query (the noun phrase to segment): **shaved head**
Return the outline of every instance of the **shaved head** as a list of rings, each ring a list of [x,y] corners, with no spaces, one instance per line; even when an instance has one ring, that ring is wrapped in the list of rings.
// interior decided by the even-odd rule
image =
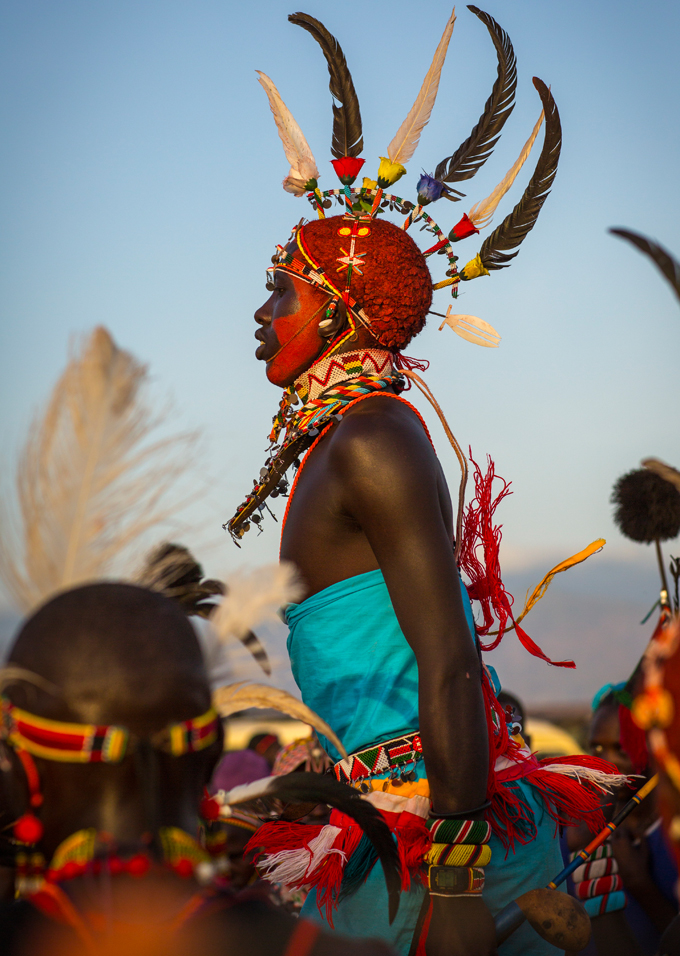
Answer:
[[[24,625],[10,653],[10,661],[35,673],[52,683],[59,693],[53,695],[26,685],[12,685],[7,693],[13,702],[45,717],[82,722],[123,724],[136,734],[144,735],[158,730],[170,721],[180,721],[200,714],[210,707],[210,696],[202,655],[194,630],[179,605],[159,594],[127,584],[107,583],[81,587],[59,595],[40,608]]]
[[[198,717],[210,709],[211,697],[201,650],[193,628],[179,604],[155,592],[127,584],[101,583],[80,587],[59,595],[40,608],[24,625],[12,649],[9,661],[51,683],[51,690],[25,679],[7,685],[4,694],[17,706],[44,718],[75,723],[114,724],[127,728],[138,742],[120,763],[66,763],[35,757],[44,799],[40,816],[46,830],[40,847],[49,855],[64,838],[78,829],[90,827],[113,835],[120,843],[133,844],[157,826],[178,826],[194,833],[201,793],[222,750],[221,736],[207,749],[177,757],[148,747],[148,739],[169,725]],[[16,778],[24,792],[14,817],[26,808],[24,773],[15,760]],[[5,803],[14,799],[5,779]]]

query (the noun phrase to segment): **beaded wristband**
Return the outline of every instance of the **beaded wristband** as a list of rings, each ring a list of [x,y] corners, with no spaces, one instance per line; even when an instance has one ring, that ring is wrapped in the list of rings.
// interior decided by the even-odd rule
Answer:
[[[626,905],[626,898],[625,893],[621,890],[617,890],[619,891],[585,900],[583,904],[589,916],[593,917],[624,909]]]
[[[575,893],[578,899],[584,900],[612,893],[624,888],[619,874],[612,875],[588,880],[575,884]]]
[[[491,849],[488,845],[484,845],[433,843],[425,856],[425,862],[432,864],[438,864],[443,866],[458,867],[477,865],[482,866],[486,865],[491,860]]]
[[[601,859],[586,863],[574,870],[572,877],[574,883],[579,883],[585,880],[590,880],[618,873],[618,863],[613,857]]]
[[[596,850],[590,855],[590,862],[604,858],[608,858],[612,857],[611,845],[608,842],[596,848]],[[570,862],[574,860],[577,855],[577,851],[575,851],[570,854]]]
[[[428,868],[428,887],[432,896],[455,896],[481,895],[485,883],[484,870],[477,867],[451,867],[434,865]]]
[[[430,818],[426,822],[432,841],[451,844],[458,844],[462,843],[480,845],[488,843],[491,836],[491,827],[486,821],[459,820],[451,820],[439,818]]]

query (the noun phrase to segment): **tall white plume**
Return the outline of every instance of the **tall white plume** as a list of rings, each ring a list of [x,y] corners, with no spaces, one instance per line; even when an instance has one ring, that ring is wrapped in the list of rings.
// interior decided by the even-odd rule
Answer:
[[[406,164],[412,157],[418,144],[423,129],[429,120],[436,98],[442,70],[445,60],[456,17],[454,7],[421,88],[413,106],[388,147],[387,154],[390,160],[395,163]]]
[[[241,638],[259,624],[278,619],[278,612],[285,605],[295,601],[301,596],[302,590],[294,565],[284,562],[280,564],[265,565],[250,571],[241,569],[226,579],[226,594],[221,600],[211,619],[212,624],[220,638],[225,641],[232,637]]]
[[[165,508],[166,494],[191,462],[190,449],[197,435],[187,434],[148,441],[164,417],[153,414],[143,396],[148,370],[130,354],[118,348],[106,328],[97,327],[71,359],[53,391],[45,413],[33,422],[19,462],[16,483],[18,509],[6,501],[1,502],[0,574],[11,597],[25,614],[58,591],[110,574],[116,562],[145,533],[178,509],[178,501]]]
[[[304,187],[309,179],[319,179],[319,172],[312,152],[300,128],[282,99],[275,85],[269,77],[261,71],[257,71],[258,79],[267,94],[271,110],[273,114],[286,157],[291,167],[289,174],[283,182],[284,189],[296,196],[302,196],[305,191]]]
[[[330,740],[344,757],[348,755],[340,740],[327,723],[305,704],[284,690],[266,685],[255,683],[239,682],[215,689],[213,693],[213,703],[223,717],[252,707],[263,709],[275,709],[296,719],[307,723]]]
[[[530,153],[535,140],[539,132],[544,119],[544,113],[542,110],[539,118],[529,138],[522,149],[517,160],[502,180],[488,197],[473,206],[468,214],[468,218],[472,221],[477,228],[483,228],[488,225],[500,201],[510,188]]]

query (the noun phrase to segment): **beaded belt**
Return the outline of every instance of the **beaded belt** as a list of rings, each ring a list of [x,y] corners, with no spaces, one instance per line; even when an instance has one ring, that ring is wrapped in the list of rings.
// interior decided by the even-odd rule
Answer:
[[[333,770],[337,779],[341,782],[359,782],[369,777],[391,772],[393,782],[398,783],[416,779],[415,768],[406,772],[405,767],[423,759],[421,739],[419,733],[415,732],[410,734],[379,743],[352,754],[334,765]]]

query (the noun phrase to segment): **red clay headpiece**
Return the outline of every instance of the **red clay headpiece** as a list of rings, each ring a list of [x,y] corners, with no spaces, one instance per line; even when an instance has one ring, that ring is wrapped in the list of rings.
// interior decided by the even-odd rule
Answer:
[[[388,221],[372,220],[360,229],[366,234],[357,236],[351,287],[351,295],[368,320],[370,330],[378,342],[388,349],[401,350],[423,328],[432,299],[432,283],[428,267],[420,249],[406,232]],[[310,222],[300,228],[297,240],[340,292],[344,289],[347,266],[342,260],[348,256],[350,244],[348,220],[341,215]]]

